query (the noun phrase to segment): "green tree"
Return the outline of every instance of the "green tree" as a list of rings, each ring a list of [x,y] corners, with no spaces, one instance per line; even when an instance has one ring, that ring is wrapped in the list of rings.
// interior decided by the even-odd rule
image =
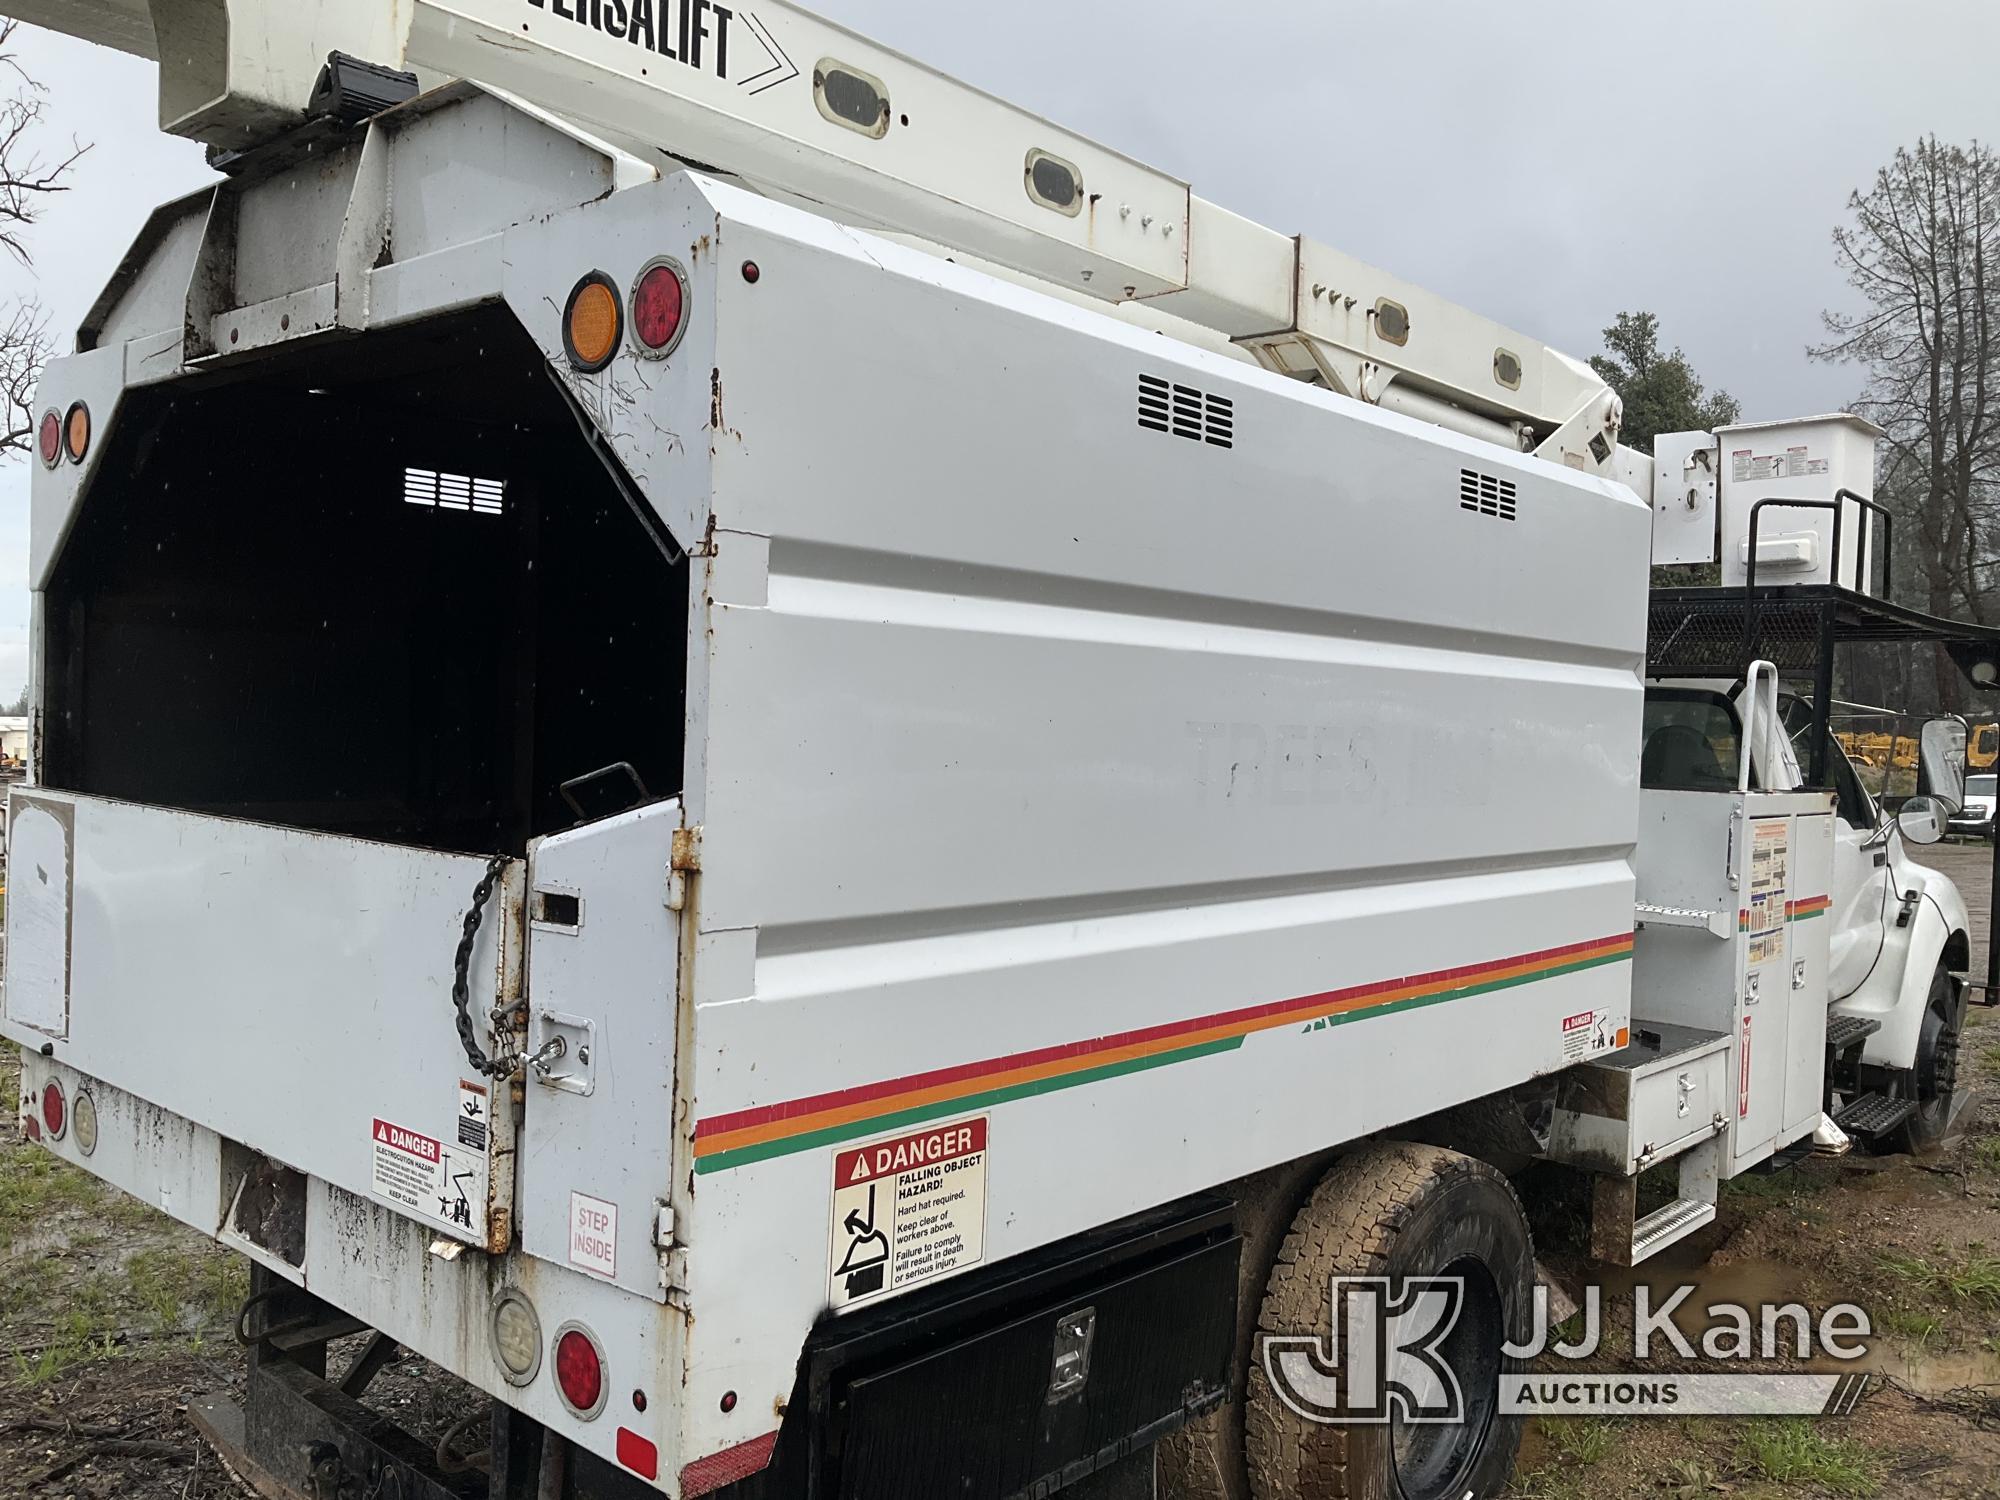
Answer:
[[[1739,403],[1724,391],[1707,393],[1682,350],[1661,351],[1658,316],[1650,312],[1619,312],[1613,324],[1602,332],[1607,352],[1590,358],[1591,369],[1619,395],[1625,406],[1620,442],[1650,455],[1655,437],[1663,433],[1709,430],[1735,422],[1741,413]]]

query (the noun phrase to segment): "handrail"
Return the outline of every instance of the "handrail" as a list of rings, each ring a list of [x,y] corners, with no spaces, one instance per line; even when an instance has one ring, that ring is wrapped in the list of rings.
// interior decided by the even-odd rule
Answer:
[[[1830,576],[1836,587],[1841,583],[1840,560],[1841,556],[1843,501],[1850,501],[1880,517],[1884,527],[1881,553],[1883,561],[1881,599],[1888,600],[1892,594],[1893,516],[1882,504],[1842,487],[1831,500],[1812,500],[1769,497],[1754,502],[1750,510],[1745,588],[1747,595],[1755,586],[1761,512],[1768,506],[1832,511],[1833,517],[1832,550]],[[1857,585],[1865,585],[1867,579],[1858,576]]]
[[[1746,673],[1745,704],[1743,740],[1739,756],[1738,793],[1747,793],[1750,789],[1758,710],[1757,684],[1761,675],[1768,681],[1768,719],[1770,727],[1766,732],[1767,740],[1775,749],[1775,736],[1779,727],[1779,678],[1777,665],[1769,660],[1760,659],[1751,663]]]

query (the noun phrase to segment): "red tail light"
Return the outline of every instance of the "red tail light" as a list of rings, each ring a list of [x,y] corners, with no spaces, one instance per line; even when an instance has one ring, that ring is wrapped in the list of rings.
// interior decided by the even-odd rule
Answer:
[[[49,1139],[62,1139],[67,1123],[67,1105],[60,1084],[52,1080],[44,1086],[41,1099],[42,1121]]]
[[[38,443],[40,456],[45,465],[53,468],[62,456],[63,434],[64,425],[62,416],[53,408],[44,413],[39,424]]]
[[[632,311],[634,336],[647,354],[660,358],[672,352],[684,330],[687,292],[684,274],[676,262],[663,258],[653,262],[641,271],[633,290]]]
[[[602,1355],[594,1338],[578,1325],[569,1325],[558,1333],[555,1346],[554,1361],[557,1387],[564,1401],[574,1414],[587,1420],[597,1416],[604,1405],[605,1385]]]

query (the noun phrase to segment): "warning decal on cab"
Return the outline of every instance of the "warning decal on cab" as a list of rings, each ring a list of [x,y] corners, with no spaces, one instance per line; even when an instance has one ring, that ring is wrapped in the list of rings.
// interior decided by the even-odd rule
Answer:
[[[835,1153],[830,1258],[831,1305],[845,1308],[979,1263],[982,1257],[986,1199],[987,1118],[980,1117],[907,1134]]]

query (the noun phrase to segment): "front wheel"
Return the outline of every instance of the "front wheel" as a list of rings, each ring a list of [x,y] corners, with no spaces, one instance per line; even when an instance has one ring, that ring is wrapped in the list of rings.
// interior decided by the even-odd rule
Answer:
[[[1903,1150],[1918,1154],[1935,1148],[1945,1134],[1951,1119],[1963,1018],[1962,994],[1958,981],[1941,965],[1932,979],[1911,1078],[1918,1109],[1897,1131],[1896,1144]]]

